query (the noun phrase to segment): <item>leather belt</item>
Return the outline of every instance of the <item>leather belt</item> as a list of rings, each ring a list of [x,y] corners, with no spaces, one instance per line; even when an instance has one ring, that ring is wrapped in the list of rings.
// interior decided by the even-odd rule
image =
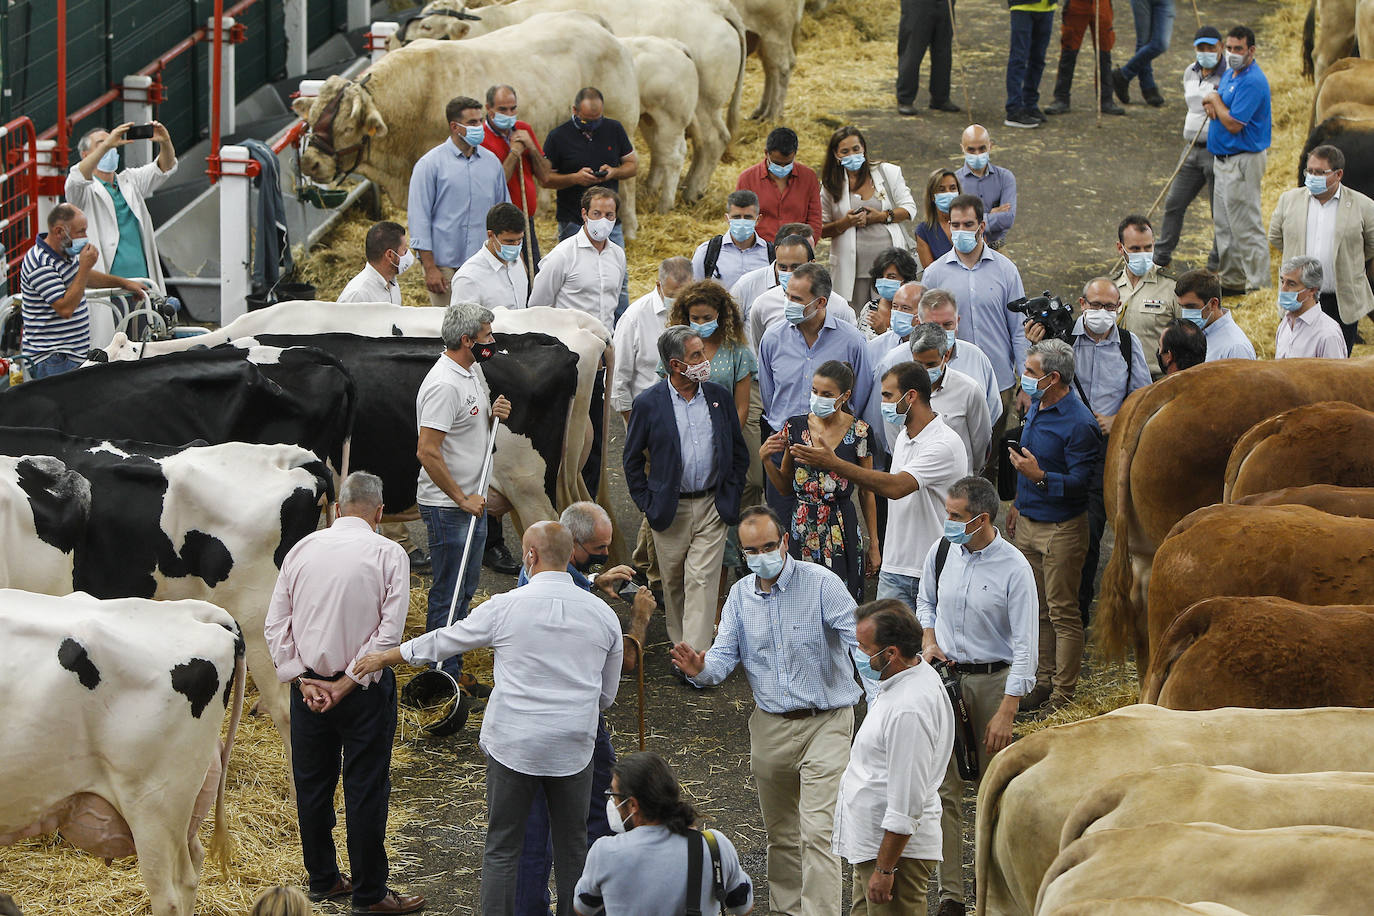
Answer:
[[[789,720],[798,720],[810,718],[826,714],[831,711],[826,709],[806,708],[789,710],[779,714],[783,718]]]
[[[950,668],[961,674],[992,674],[1007,669],[1010,664],[1005,661],[987,663],[951,663]]]
[[[692,491],[684,491],[679,493],[679,500],[686,500],[702,498],[713,495],[715,491],[715,487],[709,487],[704,489]]]

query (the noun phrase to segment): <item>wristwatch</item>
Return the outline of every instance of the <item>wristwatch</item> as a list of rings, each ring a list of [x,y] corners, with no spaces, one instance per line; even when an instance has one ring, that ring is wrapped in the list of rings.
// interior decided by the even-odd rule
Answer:
[[[1040,480],[1035,482],[1034,485],[1039,492],[1047,492],[1048,488],[1047,477],[1042,477]]]
[[[890,224],[894,222],[895,213],[892,209],[886,210],[885,224]]]
[[[874,872],[887,876],[895,875],[898,867],[894,865],[891,869],[885,869],[875,864]]]

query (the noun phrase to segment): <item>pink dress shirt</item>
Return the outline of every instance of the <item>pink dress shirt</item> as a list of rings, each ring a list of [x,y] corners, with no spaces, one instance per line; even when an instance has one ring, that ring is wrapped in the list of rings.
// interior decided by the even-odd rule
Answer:
[[[376,533],[364,519],[341,515],[330,528],[311,533],[299,542],[285,557],[269,606],[264,629],[279,681],[287,682],[309,670],[326,677],[338,671],[348,672],[355,660],[365,654],[386,650],[400,644],[409,605],[409,560],[402,546]],[[353,679],[365,687],[377,681],[380,672]]]
[[[1315,304],[1300,314],[1285,314],[1281,319],[1277,330],[1275,358],[1296,358],[1307,357],[1346,358],[1347,354],[1343,333],[1339,324]]]

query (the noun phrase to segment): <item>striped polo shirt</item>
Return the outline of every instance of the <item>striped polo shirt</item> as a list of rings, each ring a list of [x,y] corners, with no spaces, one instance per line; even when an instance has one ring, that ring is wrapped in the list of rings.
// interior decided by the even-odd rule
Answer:
[[[68,351],[83,354],[90,349],[90,321],[87,303],[84,298],[70,317],[61,318],[52,307],[66,292],[78,271],[78,260],[64,258],[46,244],[46,234],[42,234],[24,257],[21,266],[20,289],[22,301],[23,339],[22,352],[25,356],[35,356],[52,351]]]

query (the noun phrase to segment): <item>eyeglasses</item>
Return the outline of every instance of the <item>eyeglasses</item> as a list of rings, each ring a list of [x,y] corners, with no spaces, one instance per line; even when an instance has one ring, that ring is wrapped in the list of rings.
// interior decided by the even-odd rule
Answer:
[[[774,541],[759,547],[741,547],[742,552],[747,555],[757,556],[774,552],[779,548],[781,541]]]
[[[1320,177],[1332,174],[1336,170],[1332,169],[1326,169],[1322,170],[1309,168],[1306,170],[1306,174],[1315,177]]]
[[[622,800],[633,796],[623,793],[618,793],[609,789],[604,792],[604,797]]]
[[[1085,308],[1101,310],[1116,313],[1119,309],[1119,303],[1112,303],[1088,301],[1085,300]]]

